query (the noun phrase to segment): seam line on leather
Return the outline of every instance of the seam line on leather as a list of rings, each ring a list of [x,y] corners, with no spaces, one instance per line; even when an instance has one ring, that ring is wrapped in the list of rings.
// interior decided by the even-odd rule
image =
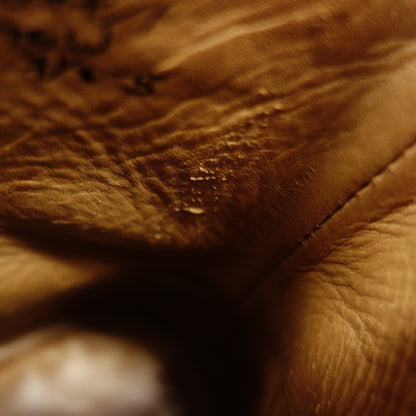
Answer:
[[[309,232],[301,239],[294,244],[292,248],[290,248],[288,252],[279,259],[277,263],[269,273],[254,283],[254,285],[245,292],[236,303],[239,306],[243,305],[275,272],[276,270],[302,246],[316,233],[329,222],[331,218],[343,210],[345,206],[364,190],[377,178],[384,176],[391,166],[400,161],[406,154],[411,149],[416,146],[416,138],[394,157],[391,161],[381,168],[381,169],[349,196],[331,212],[326,216]]]

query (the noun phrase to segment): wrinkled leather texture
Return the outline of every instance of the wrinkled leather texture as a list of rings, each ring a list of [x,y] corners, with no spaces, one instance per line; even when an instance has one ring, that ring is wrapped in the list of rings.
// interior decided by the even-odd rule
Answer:
[[[12,1],[0,1],[0,312],[4,318],[42,300],[126,270],[140,270],[138,278],[154,273],[162,263],[214,285],[245,320],[255,324],[261,370],[260,395],[256,416],[303,415],[412,415],[416,409],[416,265],[415,261],[416,129],[416,2],[409,0],[358,1],[304,0],[221,1],[217,0],[104,1],[89,9],[84,2]]]

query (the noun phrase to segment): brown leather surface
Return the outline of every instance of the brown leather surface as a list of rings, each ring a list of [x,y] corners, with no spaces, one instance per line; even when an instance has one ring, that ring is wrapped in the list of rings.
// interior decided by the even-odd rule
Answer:
[[[239,315],[256,327],[261,371],[260,398],[256,416],[301,415],[412,415],[416,408],[415,349],[415,288],[414,233],[416,109],[416,3],[411,0],[358,1],[304,0],[223,1],[219,0],[90,1],[2,0],[0,6],[0,311],[4,327],[14,314],[24,317],[26,308],[76,288],[133,271],[139,281],[155,280],[186,288],[212,286]]]

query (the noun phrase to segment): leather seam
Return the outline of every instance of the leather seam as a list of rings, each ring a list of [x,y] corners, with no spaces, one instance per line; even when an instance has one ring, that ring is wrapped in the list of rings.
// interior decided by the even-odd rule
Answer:
[[[250,299],[253,294],[268,280],[270,276],[274,275],[276,270],[288,259],[295,254],[295,252],[309,240],[337,214],[343,210],[357,195],[369,187],[375,179],[383,177],[393,165],[399,162],[412,148],[416,147],[416,137],[414,140],[397,154],[393,159],[384,166],[368,180],[346,198],[345,201],[340,204],[326,216],[309,232],[301,239],[294,244],[288,251],[286,254],[281,257],[271,271],[261,279],[255,282],[256,283],[242,295],[237,303],[240,306]]]
[[[414,147],[416,146],[416,137],[411,143],[402,150],[399,154],[383,167],[374,175],[349,196],[348,196],[344,202],[340,204],[307,234],[293,246],[287,254],[282,258],[277,267],[287,258],[291,256],[294,252],[308,240],[317,232],[338,213],[342,211],[345,206],[351,201],[360,193],[371,185],[376,178],[381,178],[387,173],[391,166],[398,162],[405,157],[406,153]]]

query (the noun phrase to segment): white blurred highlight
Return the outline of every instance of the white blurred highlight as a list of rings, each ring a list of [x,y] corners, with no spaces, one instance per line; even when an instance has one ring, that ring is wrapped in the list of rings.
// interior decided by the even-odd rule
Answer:
[[[143,346],[131,343],[116,337],[87,332],[68,327],[61,327],[35,333],[13,342],[0,349],[0,414],[11,416],[90,416],[138,416],[142,415],[179,416],[180,412],[170,403],[167,391],[161,378],[163,366],[159,359]]]

